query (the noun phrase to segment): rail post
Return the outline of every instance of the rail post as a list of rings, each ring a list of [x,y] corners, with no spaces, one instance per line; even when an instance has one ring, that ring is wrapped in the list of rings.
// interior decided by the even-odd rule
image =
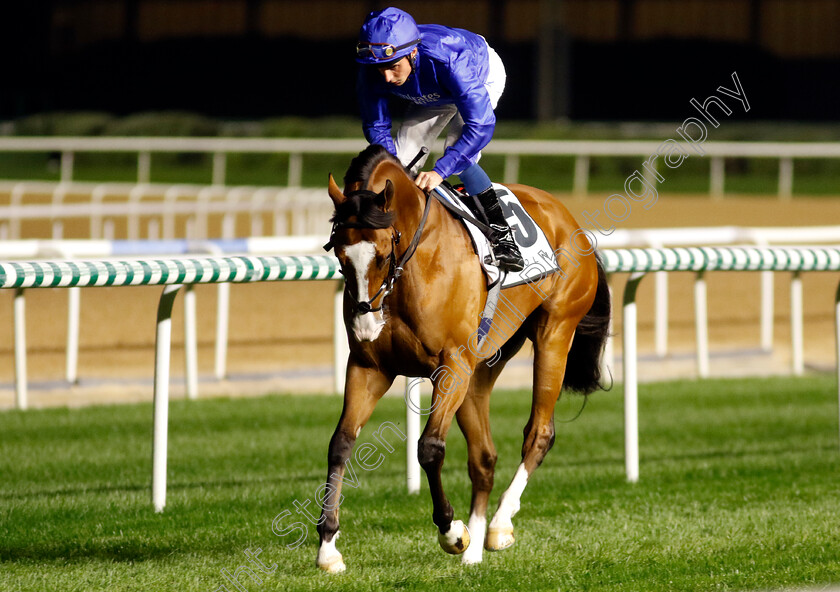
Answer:
[[[344,282],[339,282],[336,291],[334,298],[334,388],[336,393],[343,394],[345,389],[346,369],[349,353],[349,345],[347,344],[346,331],[343,320]]]
[[[198,398],[198,375],[197,342],[196,303],[196,297],[193,285],[189,284],[185,286],[184,295],[184,334],[186,389],[187,399],[194,400]]]
[[[230,285],[226,282],[218,285],[217,291],[216,332],[215,357],[214,371],[216,380],[222,380],[227,376],[226,366],[229,332]]]
[[[791,157],[781,157],[779,161],[778,195],[781,200],[786,201],[791,199],[793,190],[793,161]]]
[[[637,349],[637,315],[636,294],[640,282],[646,274],[640,272],[636,272],[631,274],[625,287],[623,303],[623,376],[624,398],[625,438],[625,465],[627,481],[633,483],[637,482],[639,478],[638,417],[638,372]]]
[[[836,371],[838,383],[838,409],[840,409],[840,283],[838,283],[838,287],[835,296],[835,324],[836,360]]]
[[[695,306],[696,353],[697,370],[699,378],[708,378],[710,374],[709,359],[709,351],[707,309],[707,288],[704,271],[699,271],[696,275],[694,286]]]
[[[171,317],[174,300],[182,285],[174,284],[165,286],[158,305],[156,336],[154,382],[153,470],[152,475],[152,502],[156,512],[162,512],[166,503],[167,456],[168,434],[168,417],[171,338]]]
[[[662,271],[654,272],[655,308],[654,326],[655,344],[655,351],[657,356],[663,358],[667,355],[668,347],[669,292],[668,289],[669,282],[667,272]],[[657,241],[649,241],[652,248],[662,248],[664,245]]]
[[[300,187],[302,183],[303,155],[298,152],[289,153],[288,178],[287,186],[292,187]]]
[[[801,376],[804,372],[803,333],[803,300],[802,281],[800,272],[795,271],[792,276],[790,288],[791,341],[792,359],[792,373],[797,376]]]
[[[15,384],[15,405],[17,409],[25,410],[28,406],[27,377],[26,342],[25,317],[25,297],[23,288],[16,288],[13,307],[14,311]]]
[[[519,154],[506,154],[504,162],[504,168],[503,177],[504,183],[509,184],[517,183],[519,174],[520,162]]]
[[[725,173],[725,162],[723,157],[719,156],[715,156],[711,158],[710,165],[710,196],[716,200],[722,200],[724,195]]]
[[[588,188],[590,165],[590,157],[586,154],[578,154],[575,159],[573,185],[573,194],[580,197],[585,197],[588,192]]]
[[[74,165],[74,152],[70,150],[61,151],[60,174],[60,182],[72,182]]]
[[[212,173],[211,184],[221,186],[225,185],[226,175],[227,154],[224,152],[215,152],[213,155]]]
[[[65,377],[68,383],[72,384],[76,384],[78,380],[78,357],[80,325],[80,287],[72,287],[68,289],[68,307],[66,359]]]
[[[422,380],[418,378],[406,377],[406,412],[407,428],[406,451],[407,489],[409,494],[420,493],[421,475],[418,457],[418,443],[420,435],[420,416],[419,412],[421,401],[420,387]]]
[[[138,184],[148,184],[150,181],[151,159],[151,153],[148,151],[138,151],[137,170],[137,180]]]

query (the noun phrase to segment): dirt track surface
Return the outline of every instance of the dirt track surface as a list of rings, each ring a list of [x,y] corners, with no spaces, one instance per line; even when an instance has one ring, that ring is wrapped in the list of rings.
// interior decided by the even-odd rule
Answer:
[[[333,300],[337,282],[287,282],[232,286],[229,352],[227,366],[230,380],[219,383],[213,379],[216,291],[213,286],[197,286],[200,390],[202,395],[219,394],[229,395],[263,393],[270,391],[331,391]],[[64,381],[67,291],[59,289],[28,290],[26,296],[29,396],[31,406],[151,400],[156,310],[161,287],[83,288],[79,368],[80,385],[70,388]],[[730,374],[745,371],[784,372],[789,364],[789,273],[776,274],[775,303],[776,325],[774,354],[756,356],[759,342],[759,277],[756,273],[708,273],[709,316],[713,374]],[[775,198],[727,198],[723,201],[662,195],[648,211],[637,205],[621,228],[736,225],[745,226],[798,226],[840,224],[840,199],[826,198],[780,202]],[[805,335],[805,365],[820,368],[831,368],[834,359],[833,304],[840,273],[813,273],[804,275]],[[670,273],[669,303],[671,355],[664,361],[654,360],[640,371],[643,379],[669,373],[692,375],[694,343],[693,274]],[[13,292],[0,292],[0,408],[12,407],[14,375],[12,306]],[[643,280],[639,291],[640,354],[650,360],[653,349],[653,280]],[[179,393],[183,375],[183,333],[182,300],[178,298],[173,317],[173,384]],[[602,209],[606,195],[587,198],[560,197],[578,219],[581,212]],[[527,347],[511,367],[506,384],[528,384]],[[611,281],[615,294],[622,294],[625,277],[618,276]],[[620,309],[615,312],[615,332],[621,333]],[[616,353],[620,352],[620,339],[615,340]]]

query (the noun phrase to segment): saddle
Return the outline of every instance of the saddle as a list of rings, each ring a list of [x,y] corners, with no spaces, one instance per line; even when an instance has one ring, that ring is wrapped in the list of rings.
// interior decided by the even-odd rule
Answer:
[[[452,215],[463,223],[471,238],[474,250],[478,256],[487,280],[488,290],[500,282],[502,290],[542,278],[560,269],[553,254],[554,249],[550,244],[543,231],[523,207],[516,196],[505,186],[494,183],[493,187],[497,194],[506,218],[513,232],[514,239],[522,254],[525,261],[525,268],[520,271],[501,274],[498,267],[492,264],[492,251],[487,231],[492,232],[486,224],[475,219],[462,200],[471,198],[460,189],[445,182],[433,190],[438,200]]]

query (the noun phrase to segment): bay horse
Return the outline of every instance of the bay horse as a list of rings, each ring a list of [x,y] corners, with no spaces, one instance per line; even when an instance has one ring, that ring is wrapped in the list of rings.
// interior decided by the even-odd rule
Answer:
[[[328,192],[334,204],[333,229],[327,248],[334,248],[345,279],[343,311],[350,351],[347,367],[343,411],[329,445],[327,479],[318,530],[320,541],[316,564],[332,574],[346,570],[336,545],[343,474],[359,433],[396,376],[431,377],[433,405],[418,443],[418,460],[427,475],[440,546],[450,554],[462,554],[464,564],[480,563],[484,549],[501,551],[514,543],[512,518],[520,506],[520,498],[529,479],[555,441],[554,410],[562,389],[588,394],[600,387],[600,359],[608,330],[611,302],[604,271],[592,245],[566,208],[549,193],[523,185],[508,186],[546,234],[560,269],[542,274],[532,282],[505,289],[484,346],[476,347],[476,329],[487,297],[486,280],[466,229],[435,198],[418,189],[402,164],[382,147],[372,144],[351,161],[342,191],[330,174]],[[522,460],[491,521],[485,525],[497,454],[490,434],[489,399],[493,385],[508,360],[520,349],[526,339],[532,340],[534,351],[532,411],[523,433]],[[440,481],[447,435],[455,416],[467,442],[472,495],[468,526],[457,520]]]

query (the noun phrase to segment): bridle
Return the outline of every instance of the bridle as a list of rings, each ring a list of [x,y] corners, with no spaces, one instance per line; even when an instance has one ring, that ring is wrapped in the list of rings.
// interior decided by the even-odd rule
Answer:
[[[397,265],[395,251],[401,240],[401,233],[395,230],[392,236],[392,248],[389,257],[389,269],[388,274],[381,284],[376,293],[368,301],[360,301],[348,290],[345,291],[356,304],[356,309],[359,314],[365,314],[369,312],[376,312],[381,311],[386,297],[392,292],[394,284],[400,276],[402,272],[402,267]],[[374,308],[372,304],[381,294],[382,298],[378,307]]]
[[[401,240],[401,233],[392,227],[392,247],[389,257],[389,269],[387,275],[374,295],[366,301],[357,299],[353,294],[348,291],[345,283],[345,291],[355,303],[355,309],[360,314],[381,311],[387,296],[391,294],[397,281],[401,276],[407,263],[413,256],[420,241],[429,213],[432,200],[427,193],[424,210],[419,224],[408,246],[401,256],[397,260],[396,249]],[[335,234],[339,228],[370,228],[357,222],[334,221],[329,240],[323,247],[325,251],[329,251],[335,247]],[[380,305],[374,308],[372,303],[381,296]]]

